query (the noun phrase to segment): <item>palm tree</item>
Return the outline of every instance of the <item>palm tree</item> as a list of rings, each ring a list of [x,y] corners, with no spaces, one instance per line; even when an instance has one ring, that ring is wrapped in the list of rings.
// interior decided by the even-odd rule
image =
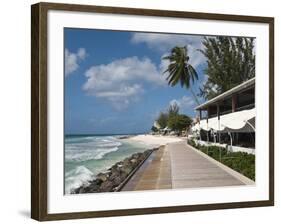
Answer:
[[[181,87],[185,87],[190,90],[197,104],[199,105],[199,102],[194,92],[193,92],[190,84],[194,82],[198,79],[198,75],[196,71],[193,67],[189,62],[189,57],[187,54],[187,46],[181,47],[176,46],[171,50],[171,54],[162,58],[165,60],[169,60],[170,64],[169,63],[168,68],[163,74],[167,72],[169,73],[169,74],[166,79],[168,82],[169,86],[174,86],[180,83]]]

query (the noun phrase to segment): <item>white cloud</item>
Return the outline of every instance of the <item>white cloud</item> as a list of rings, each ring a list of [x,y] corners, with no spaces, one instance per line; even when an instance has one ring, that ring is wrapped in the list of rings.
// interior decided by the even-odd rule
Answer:
[[[83,48],[79,48],[76,53],[74,53],[70,52],[66,47],[65,52],[65,76],[67,76],[78,69],[79,67],[79,62],[82,60],[84,60],[87,54],[85,49]]]
[[[96,97],[101,98],[111,103],[112,106],[117,109],[120,110],[127,108],[130,103],[137,101],[142,93],[144,93],[143,84],[165,85],[166,83],[165,78],[162,74],[162,68],[164,65],[157,67],[149,58],[145,57],[141,59],[135,56],[134,57],[130,57],[113,61],[111,63],[93,66],[86,71],[85,75],[87,79],[86,83],[83,86],[83,88],[87,93]]]
[[[166,71],[168,67],[170,62],[168,61],[170,60],[163,60],[162,58],[169,55],[167,54],[169,53],[164,53],[161,57],[161,61],[159,65],[159,69],[160,69],[162,75],[165,71]]]
[[[84,60],[87,54],[86,55],[86,51],[85,48],[79,48],[77,52],[78,59],[79,58],[81,59]]]
[[[203,46],[196,46],[188,45],[188,54],[190,58],[190,59],[189,63],[195,68],[199,67],[198,66],[206,63],[206,58],[202,53],[197,50],[199,49],[203,49]]]
[[[156,50],[163,53],[165,52],[169,52],[173,47],[178,46],[182,47],[183,46],[187,46],[188,48],[188,54],[190,57],[190,64],[196,68],[199,64],[205,63],[206,60],[204,55],[197,50],[199,49],[203,49],[202,41],[203,39],[202,37],[193,35],[189,35],[167,34],[145,33],[134,33],[131,38],[131,42],[135,44],[144,43],[149,47],[152,49]]]
[[[192,108],[192,110],[195,104],[195,102],[192,97],[188,96],[183,96],[182,98],[178,99],[174,99],[169,102],[169,105],[177,104],[180,108],[181,111],[187,109]]]
[[[199,46],[201,42],[202,38],[198,36],[185,35],[173,34],[167,34],[147,33],[133,33],[131,40],[132,43],[145,43],[151,48],[156,49],[161,51],[165,51],[169,50],[175,46],[176,45],[182,46],[189,45],[194,45]]]

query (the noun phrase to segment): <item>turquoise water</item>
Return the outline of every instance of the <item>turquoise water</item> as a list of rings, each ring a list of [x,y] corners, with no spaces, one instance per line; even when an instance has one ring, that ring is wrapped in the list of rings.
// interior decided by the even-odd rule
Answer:
[[[104,171],[110,167],[117,162],[122,160],[127,157],[136,152],[141,152],[145,151],[148,147],[146,145],[125,139],[119,139],[120,135],[106,135],[102,136],[88,135],[67,135],[65,138],[65,192],[66,194],[70,193],[71,189],[76,188],[86,183],[90,180],[94,178],[94,176],[100,172]]]

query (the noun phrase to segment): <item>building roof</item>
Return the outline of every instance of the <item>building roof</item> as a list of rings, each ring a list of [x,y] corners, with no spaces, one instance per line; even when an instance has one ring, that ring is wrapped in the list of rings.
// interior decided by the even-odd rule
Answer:
[[[255,85],[255,77],[251,79],[246,81],[239,85],[238,85],[231,89],[219,95],[204,103],[200,105],[195,108],[197,110],[206,108],[206,107],[219,101],[226,98],[226,97],[230,96],[235,93],[240,92],[242,90],[248,89],[250,87],[254,85]]]

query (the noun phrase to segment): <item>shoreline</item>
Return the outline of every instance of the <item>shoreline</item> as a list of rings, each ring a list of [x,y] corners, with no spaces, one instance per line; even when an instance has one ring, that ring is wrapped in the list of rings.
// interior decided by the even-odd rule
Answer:
[[[134,153],[118,162],[117,162],[105,171],[98,174],[90,181],[86,184],[72,190],[70,194],[91,193],[108,192],[131,191],[141,190],[164,189],[184,188],[213,187],[240,186],[249,184],[244,181],[232,171],[227,170],[222,166],[205,155],[199,153],[185,142],[183,138],[165,137],[168,143],[160,145],[156,147],[152,147],[142,152]],[[158,143],[155,141],[163,140],[163,136],[148,136],[142,135],[133,137],[132,141],[146,140],[146,143]],[[194,163],[196,160],[196,166]]]
[[[162,146],[171,143],[183,141],[183,139],[179,137],[171,136],[158,136],[147,134],[140,135],[129,135],[123,136],[118,140],[129,142],[140,143],[145,145],[147,149],[143,152],[133,153],[125,158],[117,162],[110,167],[104,171],[99,173],[92,179],[78,187],[71,190],[70,194],[88,193],[109,192],[117,191],[122,189],[121,185],[122,185],[124,181],[129,181],[130,177],[134,175],[132,173],[137,171],[145,160],[155,151],[159,149]]]
[[[139,135],[129,136],[126,138],[123,139],[125,140],[134,142],[138,142],[146,145],[149,147],[160,147],[161,145],[165,145],[169,143],[179,142],[182,141],[186,140],[186,137],[168,136],[156,135],[146,134],[143,134]]]
[[[96,175],[95,178],[90,181],[89,180],[89,184],[84,184],[81,186],[72,190],[71,190],[70,194],[93,193],[109,192],[113,192],[120,191],[139,168],[145,161],[153,152],[158,150],[160,148],[153,148],[144,151],[144,152],[135,153],[128,157],[116,163],[109,168],[107,170]]]

